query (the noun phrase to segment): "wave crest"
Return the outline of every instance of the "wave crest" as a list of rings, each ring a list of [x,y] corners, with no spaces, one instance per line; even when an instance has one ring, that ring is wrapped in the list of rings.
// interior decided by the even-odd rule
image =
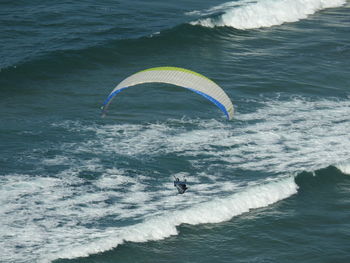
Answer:
[[[223,14],[217,17],[204,18],[190,23],[193,25],[200,25],[206,27],[228,26],[238,29],[251,29],[274,26],[289,22],[295,22],[304,19],[318,11],[328,8],[332,8],[341,6],[345,4],[347,0],[268,0],[263,0],[256,2],[247,2],[242,0],[240,5],[234,5],[225,10]],[[211,8],[218,11],[219,7],[215,8]],[[225,3],[222,7],[224,8]]]
[[[116,228],[109,228],[104,233],[100,233],[93,241],[89,240],[85,244],[84,241],[79,242],[81,246],[70,248],[66,251],[61,251],[56,254],[49,255],[43,262],[47,262],[58,259],[71,259],[79,257],[86,257],[92,254],[98,253],[110,250],[126,242],[146,242],[150,240],[160,240],[178,234],[176,227],[182,224],[186,224],[195,225],[207,223],[218,223],[227,221],[234,217],[250,211],[250,210],[265,207],[296,194],[298,187],[294,180],[293,176],[271,181],[249,187],[240,192],[231,195],[225,198],[219,198],[198,204],[190,208],[179,211],[169,212],[161,215],[148,218],[141,223],[129,226],[122,229]]]
[[[343,174],[350,175],[350,162],[344,163],[346,162],[338,164],[337,163],[336,168],[340,170]]]

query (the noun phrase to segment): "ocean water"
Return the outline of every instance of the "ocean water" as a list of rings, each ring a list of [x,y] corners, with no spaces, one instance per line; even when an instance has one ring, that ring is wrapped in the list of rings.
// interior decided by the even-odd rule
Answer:
[[[0,262],[108,263],[129,262],[350,262],[350,2],[345,0],[308,0],[168,1],[55,1],[2,1],[0,8]],[[194,93],[167,85],[145,85],[126,90],[116,97],[106,118],[101,118],[100,107],[111,90],[126,77],[140,70],[158,66],[174,66],[187,68],[205,75],[220,85],[234,102],[235,117],[231,122],[212,104]],[[186,177],[190,189],[183,195],[178,195],[173,185],[173,176]]]

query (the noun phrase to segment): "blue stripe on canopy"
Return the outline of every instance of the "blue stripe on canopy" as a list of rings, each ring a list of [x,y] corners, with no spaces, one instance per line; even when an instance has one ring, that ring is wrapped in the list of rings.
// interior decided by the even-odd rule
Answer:
[[[202,96],[207,99],[213,103],[226,115],[227,119],[229,119],[229,114],[226,109],[224,105],[217,100],[210,96],[204,93],[194,89],[189,88],[185,88],[192,91]],[[109,95],[107,99],[104,101],[102,109],[102,112],[105,113],[104,109],[108,104],[114,96],[121,92],[123,90],[130,87],[125,87],[115,91]]]
[[[229,114],[226,109],[224,105],[212,97],[204,93],[194,89],[186,88],[188,89],[200,95],[201,95],[213,103],[226,115],[227,119],[229,119]]]
[[[125,89],[129,87],[124,87],[124,88],[117,90],[110,94],[106,100],[104,101],[103,106],[104,107],[108,104],[113,97],[120,92]]]

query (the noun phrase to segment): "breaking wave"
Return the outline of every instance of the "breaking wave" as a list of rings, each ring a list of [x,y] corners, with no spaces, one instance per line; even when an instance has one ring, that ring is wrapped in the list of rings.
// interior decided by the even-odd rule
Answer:
[[[321,10],[328,8],[332,8],[341,6],[345,4],[347,0],[271,0],[249,1],[242,0],[237,2],[230,2],[210,9],[206,11],[200,12],[196,11],[188,14],[200,14],[204,15],[213,14],[219,12],[223,12],[223,14],[216,16],[200,19],[190,23],[193,25],[199,25],[207,27],[211,27],[224,26],[233,27],[237,29],[251,29],[275,26],[285,23],[294,22],[304,19],[313,14]]]
[[[343,174],[350,175],[350,164],[348,161],[347,163],[345,162],[339,164],[338,165],[337,163],[336,168],[340,170]]]
[[[122,228],[109,228],[104,231],[99,232],[89,233],[90,239],[87,241],[84,234],[79,241],[79,246],[68,249],[49,256],[42,261],[45,262],[60,258],[65,258],[70,259],[78,257],[85,257],[91,254],[102,252],[112,249],[125,242],[144,242],[152,240],[160,240],[178,234],[177,226],[184,224],[194,225],[208,223],[217,223],[226,221],[241,214],[257,208],[265,207],[281,200],[289,197],[297,192],[298,187],[294,181],[294,177],[289,177],[284,179],[276,180],[258,185],[252,186],[238,193],[229,196],[225,198],[218,198],[211,201],[198,204],[190,208],[179,211],[167,212],[161,215],[148,218],[142,222],[134,225]]]

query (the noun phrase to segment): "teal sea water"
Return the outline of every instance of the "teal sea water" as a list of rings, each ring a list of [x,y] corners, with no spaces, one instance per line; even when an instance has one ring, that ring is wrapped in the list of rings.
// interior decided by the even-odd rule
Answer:
[[[108,263],[125,262],[350,262],[350,2],[345,0],[304,0],[172,1],[49,1],[2,1],[0,5],[0,262]],[[106,118],[101,118],[100,108],[110,91],[127,76],[146,68],[158,66],[174,66],[187,68],[203,74],[218,83],[232,99],[235,109],[234,120],[228,121],[219,109],[197,94],[168,85],[147,85],[125,90],[116,97]],[[173,176],[187,177],[189,191],[179,196],[173,186]]]

